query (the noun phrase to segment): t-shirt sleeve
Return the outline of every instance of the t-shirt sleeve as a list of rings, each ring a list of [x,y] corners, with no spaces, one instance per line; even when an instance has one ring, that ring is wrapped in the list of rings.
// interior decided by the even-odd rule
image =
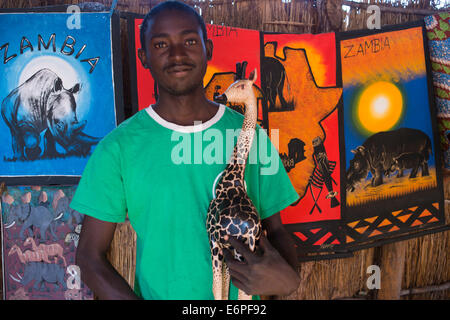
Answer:
[[[84,170],[75,194],[71,202],[70,207],[75,210],[103,221],[119,223],[125,221],[127,209],[122,176],[121,172],[120,149],[119,144],[108,136],[99,143],[88,161]]]
[[[260,212],[259,212],[261,219],[265,219],[282,210],[298,200],[299,196],[292,184],[280,158],[278,151],[269,138],[264,130],[258,126],[257,129],[258,133],[259,151],[259,176],[260,186],[259,190],[260,208]],[[265,150],[261,148],[265,146]]]

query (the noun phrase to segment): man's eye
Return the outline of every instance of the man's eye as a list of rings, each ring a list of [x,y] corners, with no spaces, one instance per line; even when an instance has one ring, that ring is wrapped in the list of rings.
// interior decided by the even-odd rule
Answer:
[[[158,42],[154,44],[154,47],[160,49],[158,48],[163,48],[167,46],[166,43],[162,42]]]
[[[186,44],[189,45],[194,45],[198,42],[197,41],[196,39],[188,39],[187,41],[186,39]]]

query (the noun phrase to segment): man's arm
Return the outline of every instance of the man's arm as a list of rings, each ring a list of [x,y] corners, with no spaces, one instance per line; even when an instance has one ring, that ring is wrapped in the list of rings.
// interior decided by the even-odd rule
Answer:
[[[244,262],[236,261],[229,250],[224,250],[224,255],[229,268],[232,281],[234,285],[248,294],[255,295],[289,295],[299,287],[300,280],[296,270],[297,262],[297,258],[295,248],[292,239],[283,227],[279,213],[262,221],[263,229],[267,230],[267,236],[263,234],[260,239],[259,248],[256,252],[251,252],[247,246],[240,241],[233,237],[229,237],[230,244],[245,258]]]
[[[76,263],[80,268],[82,281],[97,295],[99,299],[116,300],[130,300],[139,299],[125,280],[114,268],[110,263],[106,257],[107,252],[113,239],[116,226],[116,223],[102,221],[86,215],[84,220],[76,255]]]

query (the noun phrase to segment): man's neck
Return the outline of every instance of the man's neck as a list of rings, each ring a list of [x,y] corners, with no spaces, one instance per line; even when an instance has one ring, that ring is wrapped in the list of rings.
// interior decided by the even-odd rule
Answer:
[[[175,124],[185,126],[194,125],[194,122],[205,122],[211,119],[218,112],[218,104],[215,103],[207,99],[203,92],[200,94],[196,93],[180,96],[175,96],[166,93],[160,92],[157,103],[153,107],[154,111],[162,118],[167,121]]]

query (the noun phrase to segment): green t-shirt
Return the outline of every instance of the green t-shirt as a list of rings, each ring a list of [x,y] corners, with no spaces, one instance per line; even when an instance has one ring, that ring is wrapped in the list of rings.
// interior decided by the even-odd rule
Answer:
[[[213,197],[213,190],[230,157],[243,121],[243,116],[222,104],[216,115],[207,122],[190,126],[180,126],[166,121],[157,115],[150,105],[122,123],[99,143],[86,166],[70,208],[100,220],[117,223],[125,221],[127,215],[137,235],[135,292],[145,299],[213,299],[212,288],[212,266],[206,224],[206,217],[209,204]],[[245,177],[247,191],[262,219],[266,218],[278,212],[297,200],[298,196],[290,181],[277,152],[264,131],[258,125],[246,166]],[[230,299],[237,299],[237,288],[230,285]]]

